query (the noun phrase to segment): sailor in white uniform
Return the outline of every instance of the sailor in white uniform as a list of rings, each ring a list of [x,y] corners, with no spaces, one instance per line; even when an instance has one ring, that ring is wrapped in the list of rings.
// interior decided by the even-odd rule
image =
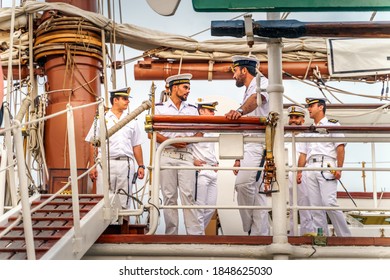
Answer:
[[[299,149],[300,155],[297,166],[302,167],[306,165],[309,167],[343,167],[345,154],[345,142],[317,142],[313,141],[312,143],[303,143]],[[341,170],[332,172],[330,171],[306,171],[307,179],[307,188],[309,200],[311,206],[337,206],[337,180],[341,178]],[[325,99],[319,98],[305,98],[310,116],[314,121],[314,126],[327,126],[340,125],[337,120],[330,120],[325,116],[326,108],[326,103]],[[351,234],[342,211],[337,210],[326,211],[333,225],[337,236],[350,236]],[[312,210],[313,224],[315,229],[322,229],[325,235],[329,236],[327,221],[326,216],[322,210]],[[305,136],[312,137],[344,137],[343,133],[329,133],[312,133]],[[302,172],[298,172],[297,177],[297,182],[300,183],[302,176]]]
[[[216,205],[217,199],[217,174],[216,170],[200,170],[196,172],[195,199],[197,205]],[[218,166],[218,161],[215,155],[215,142],[200,142],[193,145],[194,165],[197,166]],[[197,103],[199,115],[214,116],[218,102],[214,101],[205,101],[199,98]],[[205,230],[215,212],[215,209],[198,209],[198,219],[203,231]],[[204,137],[217,137],[217,133],[204,133]]]
[[[195,205],[194,195],[195,191],[195,170],[167,169],[161,171],[160,182],[164,205],[178,205],[178,196],[179,194],[182,205]],[[169,85],[171,95],[166,102],[162,103],[156,104],[155,111],[155,115],[198,115],[197,107],[186,102],[188,96],[190,92],[190,84],[191,74],[181,74],[168,77],[166,81]],[[171,145],[164,149],[161,159],[161,165],[168,166],[193,166],[192,143],[179,142]],[[192,235],[203,235],[202,227],[198,221],[197,213],[196,209],[183,209],[184,218],[184,222],[187,234]],[[163,209],[166,229],[165,233],[171,235],[177,235],[179,224],[178,209]],[[157,143],[161,143],[170,138],[195,136],[193,132],[162,132],[157,134]]]
[[[109,168],[110,190],[119,193],[121,204],[124,209],[130,208],[129,201],[129,195],[131,195],[132,181],[136,175],[140,180],[144,177],[145,167],[143,162],[142,145],[143,140],[141,136],[141,132],[135,119],[127,124],[111,136],[108,140],[107,151],[109,155]],[[112,107],[105,115],[106,126],[108,130],[127,116],[126,111],[128,107],[130,95],[130,87],[116,90],[110,92],[110,100]],[[97,194],[103,194],[103,182],[102,178],[101,167],[99,166],[93,170],[89,174],[92,181],[97,181]],[[100,124],[96,119],[90,129],[85,139],[88,142],[98,137]],[[91,144],[90,155],[90,163],[94,164],[94,148]],[[136,170],[135,161],[137,162],[138,167]],[[101,152],[99,148],[98,158]]]
[[[239,56],[232,56],[233,63],[232,68],[234,74],[233,77],[236,81],[236,86],[239,87],[245,86],[245,91],[243,101],[241,105],[238,109],[229,111],[225,116],[229,119],[237,119],[243,116],[267,116],[269,112],[269,99],[268,94],[265,90],[268,85],[268,79],[261,75],[260,84],[261,89],[260,96],[261,96],[260,107],[257,103],[256,82],[256,77],[259,60],[253,57]],[[257,181],[257,171],[234,171],[237,175],[235,183],[235,188],[237,192],[237,199],[238,205],[253,206],[266,206],[266,198],[265,194],[260,194],[259,190],[261,186],[261,178]],[[268,211],[264,210],[240,209],[240,213],[243,225],[243,230],[250,235],[269,235],[269,218]],[[263,155],[264,145],[261,143],[244,143],[244,158],[241,160],[236,160],[234,166],[237,167],[253,167],[260,166]],[[244,136],[253,136],[264,137],[264,134],[247,134]]]
[[[303,125],[305,121],[305,108],[298,106],[294,105],[287,108],[288,120],[288,124],[292,126],[295,125]],[[300,230],[300,235],[310,234],[314,232],[314,229],[311,215],[310,210],[299,210]],[[301,183],[297,185],[297,206],[309,206],[309,197],[308,197],[305,177],[305,172],[302,172],[302,176]],[[288,178],[289,180],[289,195],[290,205],[292,205],[293,197],[293,172],[289,172]],[[288,149],[289,166],[292,166],[292,143],[287,143],[286,145],[287,151]],[[290,211],[290,236],[293,229],[293,222],[292,211]],[[291,137],[292,133],[290,132],[285,134],[286,137]],[[299,155],[296,148],[296,153],[297,153],[296,160],[298,159]],[[296,146],[297,147],[303,143],[296,143]],[[294,136],[304,136],[301,134],[297,134]]]

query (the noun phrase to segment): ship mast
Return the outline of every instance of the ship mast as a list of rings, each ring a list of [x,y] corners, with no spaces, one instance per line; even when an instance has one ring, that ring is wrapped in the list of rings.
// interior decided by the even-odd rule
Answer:
[[[46,114],[52,114],[65,109],[68,102],[74,107],[97,101],[96,97],[101,96],[101,82],[102,58],[97,51],[87,50],[89,44],[81,45],[79,40],[84,38],[93,42],[98,46],[101,41],[101,30],[94,30],[93,26],[81,18],[71,17],[52,11],[46,11],[42,17],[41,27],[46,21],[50,21],[49,28],[36,29],[36,41],[41,40],[49,46],[39,54],[38,63],[43,63],[43,68],[47,78],[46,87],[48,102]],[[47,120],[45,127],[45,147],[48,176],[45,181],[47,190],[52,194],[65,184],[70,173],[69,151],[67,142],[66,115],[61,116]],[[84,109],[74,111],[74,118],[77,125],[76,133],[77,167],[79,174],[87,171],[89,155],[89,145],[84,139],[93,121],[96,109],[92,106]],[[98,13],[97,0],[48,0],[45,2],[60,2],[67,3],[87,11]],[[87,193],[87,176],[79,184],[79,193]],[[51,42],[61,40],[60,44]]]

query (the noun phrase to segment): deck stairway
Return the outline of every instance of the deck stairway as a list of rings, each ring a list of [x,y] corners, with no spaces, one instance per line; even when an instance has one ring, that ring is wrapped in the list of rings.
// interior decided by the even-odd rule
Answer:
[[[105,215],[103,199],[101,195],[79,195],[80,221],[80,237],[76,241],[75,236],[71,195],[60,195],[48,203],[40,209],[31,214],[33,229],[33,234],[36,259],[81,259],[84,254],[105,230],[111,222],[110,218],[104,219]],[[27,253],[23,223],[21,219],[7,234],[0,239],[0,260],[8,259],[10,260],[23,259],[27,259]],[[8,211],[0,221],[0,233],[12,223],[17,220],[20,212],[20,210]],[[50,197],[47,195],[42,195],[34,199],[31,203],[32,208]],[[109,210],[109,216],[115,216],[114,208]]]

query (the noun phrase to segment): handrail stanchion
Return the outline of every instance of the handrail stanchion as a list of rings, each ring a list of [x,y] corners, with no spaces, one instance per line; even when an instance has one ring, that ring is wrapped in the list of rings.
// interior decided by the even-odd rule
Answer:
[[[292,173],[292,201],[289,202],[293,205],[289,205],[291,206],[298,206],[297,183],[297,173],[296,171]],[[291,212],[292,214],[293,225],[293,229],[290,228],[290,231],[293,231],[293,235],[296,236],[298,235],[298,210],[294,207]],[[293,167],[297,167],[296,146],[295,136],[293,132],[292,134],[292,143],[291,141],[292,147],[291,151],[292,161],[292,165]],[[290,181],[286,184],[287,188],[287,194],[289,200],[289,185]],[[287,180],[289,180],[289,172],[287,172]]]
[[[377,190],[376,183],[377,185],[376,171],[374,171],[372,172],[373,188],[373,197],[374,207],[377,207],[378,204],[377,199]],[[375,168],[376,168],[376,151],[375,147],[376,147],[375,143],[371,143],[371,147],[372,161],[372,167]]]
[[[67,106],[67,126],[68,134],[69,156],[70,172],[70,176],[72,195],[73,224],[74,230],[74,236],[73,251],[76,253],[80,252],[82,247],[82,239],[80,223],[80,218],[79,195],[77,173],[77,165],[76,148],[75,137],[74,122],[72,106],[69,103]]]
[[[268,74],[269,83],[266,91],[269,93],[269,100],[270,111],[278,113],[280,117],[279,117],[275,128],[274,147],[273,146],[274,153],[276,172],[276,182],[282,182],[285,176],[284,153],[284,142],[283,109],[283,94],[284,90],[282,78],[282,41],[280,37],[275,39],[271,39],[267,42],[269,62],[269,76]],[[278,260],[288,259],[291,252],[288,246],[282,246],[288,244],[286,219],[287,221],[286,213],[287,209],[286,204],[286,191],[288,191],[288,187],[281,185],[283,186],[279,186],[279,192],[272,194],[272,210],[273,238],[271,246],[273,246],[273,259]],[[266,14],[268,20],[275,20],[280,19],[280,13],[278,12],[274,13],[270,12]]]
[[[4,140],[7,151],[10,151],[7,155],[7,162],[11,163],[12,161],[13,163],[13,154],[11,151],[14,151],[13,146],[11,132],[11,128],[10,130],[11,125],[9,108],[9,104],[7,103],[3,103],[4,109],[4,126],[6,131],[5,134],[5,138]],[[8,170],[8,175],[7,179],[9,180],[10,189],[11,201],[13,207],[16,207],[18,203],[17,199],[17,195],[15,179],[15,166],[14,166]]]
[[[25,160],[24,155],[23,141],[21,127],[19,120],[14,120],[13,132],[16,154],[18,164],[19,186],[19,190],[21,195],[21,199],[23,222],[24,231],[26,246],[27,258],[30,260],[35,260],[36,258],[34,244],[31,215],[28,191]]]
[[[4,160],[1,160],[0,167],[0,216],[4,214],[5,200],[6,180],[5,180],[7,172],[7,170],[5,170],[7,163],[7,151],[5,147],[1,152],[1,158]]]
[[[98,106],[99,116],[99,128],[100,140],[101,160],[102,178],[104,201],[104,209],[105,207],[104,215],[104,219],[110,219],[110,213],[109,190],[109,185],[110,187],[108,172],[107,156],[106,135],[107,131],[106,130],[105,120],[104,105],[102,101]]]
[[[160,161],[162,149],[157,149],[153,157],[152,162],[155,164],[151,168],[151,178],[154,178],[151,181],[151,188],[150,199],[151,203],[150,212],[150,225],[149,230],[147,234],[149,235],[154,234],[157,229],[158,224],[160,203],[159,196],[159,192],[160,170]],[[151,138],[152,143],[156,143],[157,136],[155,130],[152,134],[152,140]],[[159,146],[165,147],[164,142]],[[155,145],[152,146],[155,147]]]

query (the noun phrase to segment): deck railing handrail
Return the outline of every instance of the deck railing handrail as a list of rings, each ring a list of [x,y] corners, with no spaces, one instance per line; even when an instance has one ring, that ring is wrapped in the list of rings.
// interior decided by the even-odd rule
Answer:
[[[82,239],[80,225],[80,219],[78,185],[78,181],[89,174],[89,172],[98,165],[102,165],[103,173],[103,177],[107,180],[104,184],[104,196],[105,206],[104,219],[110,219],[112,214],[109,196],[108,170],[106,162],[107,158],[105,150],[105,145],[101,146],[102,151],[101,159],[97,158],[95,163],[84,172],[78,176],[77,171],[75,133],[73,113],[76,110],[83,109],[98,104],[100,114],[104,116],[104,108],[103,99],[99,98],[96,102],[86,104],[74,107],[68,103],[66,109],[47,116],[35,119],[21,124],[19,120],[15,120],[11,123],[6,116],[5,123],[10,123],[0,133],[6,135],[12,131],[14,145],[16,146],[17,160],[7,167],[14,167],[17,163],[20,180],[19,187],[22,205],[21,208],[23,216],[23,222],[25,234],[25,239],[28,259],[36,259],[32,229],[32,223],[31,214],[40,209],[53,200],[70,186],[71,188],[74,232],[75,240],[73,244],[75,253],[80,250]],[[70,166],[70,172],[69,181],[55,193],[51,195],[44,201],[32,208],[28,201],[29,197],[25,167],[26,165],[23,153],[22,138],[22,128],[28,125],[50,119],[64,114],[67,114],[67,127],[69,148]],[[99,135],[101,143],[106,142],[106,135],[105,122],[104,118],[100,118],[100,125],[101,131]],[[21,216],[17,220],[0,233],[3,235],[12,229],[21,220]],[[12,150],[12,148],[6,140],[6,149]],[[138,110],[133,116],[134,118],[143,111]],[[15,189],[14,183],[10,188]],[[4,209],[4,205],[2,205],[1,209]],[[130,122],[132,119],[128,119]]]
[[[170,138],[159,144],[155,153],[154,164],[151,168],[154,173],[154,178],[160,178],[160,169],[203,170],[264,170],[264,167],[244,167],[202,166],[161,166],[160,163],[162,152],[167,146],[180,142],[194,143],[199,142],[218,142],[219,137],[182,137],[178,138]],[[226,205],[208,206],[210,205],[160,205],[158,190],[159,184],[158,180],[153,180],[151,187],[151,200],[158,209],[267,209],[272,209],[272,205],[266,206],[248,206]],[[293,211],[294,224],[297,225],[297,211],[302,209],[313,210],[334,210],[351,211],[355,210],[366,211],[386,211],[390,212],[390,208],[366,207],[362,208],[350,207],[335,207],[297,206],[297,198],[294,194],[292,204],[286,208]],[[336,167],[332,168],[326,167],[312,168],[314,167],[297,167],[295,163],[290,167],[285,168],[286,172],[294,172],[300,170],[312,171],[317,170],[326,170],[331,171],[335,170],[350,171],[390,171],[390,168],[366,167],[344,167],[340,168]],[[315,143],[317,140],[329,142],[339,142],[341,137],[325,137],[327,138],[313,137],[308,138],[300,137],[293,136],[285,138],[286,142],[295,142],[308,140]],[[151,213],[150,218],[150,225],[148,234],[154,234],[157,229],[158,219],[158,210],[150,209]],[[263,138],[249,137],[244,137],[244,142],[263,142]],[[296,192],[297,185],[295,181],[293,184],[293,192]],[[372,195],[377,197],[377,192],[375,188]],[[292,153],[295,153],[295,146],[294,144]],[[344,136],[343,141],[347,140]],[[360,142],[366,142],[361,140]]]

